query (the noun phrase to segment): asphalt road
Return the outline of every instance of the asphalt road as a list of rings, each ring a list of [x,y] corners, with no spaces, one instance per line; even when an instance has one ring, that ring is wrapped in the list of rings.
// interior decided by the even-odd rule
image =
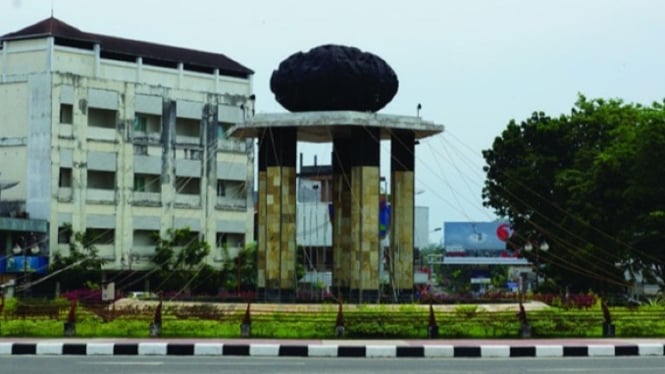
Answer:
[[[102,373],[127,374],[161,374],[264,373],[276,374],[305,373],[309,374],[342,373],[348,374],[363,373],[380,373],[384,374],[399,373],[457,373],[472,374],[531,373],[535,374],[562,373],[660,373],[665,372],[665,356],[645,357],[607,357],[561,358],[547,359],[543,358],[467,359],[460,358],[446,359],[400,359],[334,358],[306,358],[206,357],[179,357],[123,356],[101,357],[77,356],[0,356],[0,373],[23,374],[71,374]]]

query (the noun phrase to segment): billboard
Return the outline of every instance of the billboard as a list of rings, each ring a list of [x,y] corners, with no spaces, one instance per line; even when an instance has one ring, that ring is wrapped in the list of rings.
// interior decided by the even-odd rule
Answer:
[[[506,245],[505,241],[511,236],[511,229],[509,224],[505,222],[444,222],[444,247],[450,252],[472,250],[506,250]]]
[[[48,257],[44,256],[8,256],[0,259],[0,273],[14,273],[33,272],[41,274],[45,274],[48,269]]]

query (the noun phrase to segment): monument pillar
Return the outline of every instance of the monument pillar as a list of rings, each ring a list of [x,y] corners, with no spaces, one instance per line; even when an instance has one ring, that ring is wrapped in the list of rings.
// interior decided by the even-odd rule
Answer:
[[[263,294],[263,298],[267,300],[289,301],[294,299],[295,295],[296,279],[295,267],[296,259],[296,171],[297,135],[295,127],[266,129],[260,139],[259,158],[264,161],[265,173],[259,165],[259,241],[265,244],[259,244],[258,256],[259,276],[259,295]]]
[[[391,208],[390,253],[392,285],[402,297],[413,293],[414,213],[414,204],[415,134],[408,130],[393,130],[391,137]]]
[[[333,195],[332,199],[333,249],[333,289],[344,294],[344,300],[352,302],[375,302],[379,300],[380,270],[382,255],[380,245],[380,141],[391,136],[394,161],[391,172],[393,210],[390,235],[392,240],[393,286],[396,291],[412,292],[413,283],[414,205],[414,141],[443,132],[443,127],[417,117],[377,114],[397,93],[399,82],[393,69],[380,57],[354,47],[326,44],[304,52],[296,52],[281,62],[270,78],[270,88],[278,102],[291,113],[257,114],[231,129],[231,136],[242,138],[259,138],[258,267],[258,283],[259,299],[290,300],[285,294],[294,292],[297,283],[295,271],[296,247],[295,215],[296,211],[296,141],[319,143],[333,142]]]
[[[353,140],[349,137],[338,137],[332,139],[333,145],[332,160],[333,174],[332,201],[333,207],[331,220],[332,224],[333,266],[333,284],[334,290],[338,295],[347,293],[350,286],[351,263],[350,259],[352,254],[351,227],[351,165],[353,153]]]
[[[357,127],[352,130],[354,143],[351,170],[351,230],[350,234],[352,251],[349,259],[351,263],[350,276],[350,297],[361,303],[365,302],[376,301],[378,297],[379,279],[379,223],[380,137],[380,129],[375,127]]]

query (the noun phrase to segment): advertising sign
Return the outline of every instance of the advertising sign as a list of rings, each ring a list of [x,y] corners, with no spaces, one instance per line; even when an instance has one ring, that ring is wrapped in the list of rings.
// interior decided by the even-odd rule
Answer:
[[[511,229],[508,223],[502,222],[444,222],[444,245],[447,251],[451,252],[471,250],[505,250],[506,245],[505,241],[511,236]]]
[[[48,258],[44,256],[8,256],[1,259],[0,271],[7,273],[12,273],[35,272],[41,274],[47,273],[48,263]]]

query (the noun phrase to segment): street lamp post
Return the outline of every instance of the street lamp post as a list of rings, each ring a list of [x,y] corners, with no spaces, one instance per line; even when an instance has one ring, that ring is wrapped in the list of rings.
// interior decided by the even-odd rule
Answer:
[[[539,259],[539,251],[546,252],[549,250],[549,246],[547,242],[543,241],[535,248],[535,262],[534,264],[536,277],[535,284],[536,290],[539,286],[539,273],[540,275],[539,266],[540,266]],[[529,241],[524,245],[524,249],[526,252],[530,252],[534,250],[534,246]]]
[[[22,255],[23,265],[22,273],[23,285],[23,290],[24,294],[27,294],[29,287],[30,283],[28,277],[28,254],[37,255],[40,250],[38,244],[36,240],[33,235],[31,246],[29,248],[24,244],[26,244],[24,238],[22,238],[23,247],[17,243],[16,244],[13,249],[14,256]]]

